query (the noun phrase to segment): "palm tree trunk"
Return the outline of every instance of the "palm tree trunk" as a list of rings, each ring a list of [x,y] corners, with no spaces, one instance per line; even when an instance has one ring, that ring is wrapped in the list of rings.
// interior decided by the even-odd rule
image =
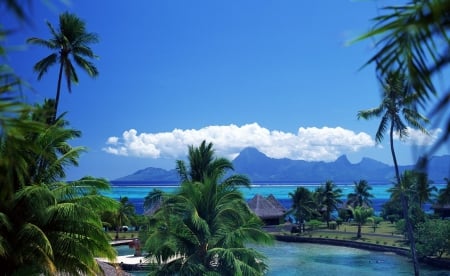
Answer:
[[[416,249],[412,226],[409,216],[409,210],[408,203],[405,196],[404,192],[401,186],[401,179],[398,165],[393,142],[394,124],[391,124],[390,135],[390,146],[391,152],[393,159],[395,171],[396,175],[397,183],[400,187],[401,195],[401,200],[403,215],[405,219],[405,225],[406,223],[408,237],[410,244],[411,256],[413,261],[415,276],[419,276],[419,266],[416,253]]]
[[[56,121],[57,111],[59,103],[61,86],[62,76],[64,64],[63,60],[62,58],[60,65],[59,74],[58,79],[56,96],[55,101],[54,112],[52,118],[52,123],[54,123]]]
[[[357,240],[358,239],[360,239],[362,235],[361,234],[361,223],[358,223]]]

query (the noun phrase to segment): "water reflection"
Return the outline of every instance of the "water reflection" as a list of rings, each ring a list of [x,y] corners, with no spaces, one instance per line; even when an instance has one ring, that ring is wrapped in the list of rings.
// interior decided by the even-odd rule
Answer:
[[[369,251],[351,248],[325,245],[315,244],[281,242],[277,241],[273,246],[250,246],[261,252],[268,258],[269,270],[266,276],[277,276],[282,275],[293,276],[310,275],[325,276],[362,276],[414,275],[413,265],[407,258],[391,253]],[[421,265],[421,275],[428,276],[450,276],[450,271],[429,266]],[[127,246],[117,247],[119,255],[124,255],[133,254]],[[134,272],[129,272],[133,275],[145,275],[145,272],[138,273]]]
[[[385,275],[414,275],[413,265],[407,258],[391,253],[375,252],[351,248],[316,244],[298,243],[276,242],[274,246],[267,247],[257,246],[253,247],[268,257],[269,268],[268,276],[283,275],[343,275],[347,276],[356,275]],[[427,266],[421,266],[421,275],[450,275],[450,271]]]

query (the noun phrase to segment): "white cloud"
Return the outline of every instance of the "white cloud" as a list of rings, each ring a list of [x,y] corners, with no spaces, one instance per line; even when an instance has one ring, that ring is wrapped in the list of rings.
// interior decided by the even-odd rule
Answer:
[[[431,130],[428,131],[428,135],[424,133],[419,130],[408,127],[407,132],[407,137],[402,137],[401,141],[402,141],[409,145],[422,146],[429,146],[435,143],[442,131],[440,128]],[[396,133],[394,137],[396,140],[400,140],[398,134]]]
[[[352,131],[338,127],[334,128],[324,127],[320,128],[312,127],[307,128],[299,127],[297,134],[274,130],[269,130],[260,126],[256,123],[239,126],[234,125],[218,126],[209,126],[198,130],[192,129],[183,130],[175,128],[172,132],[154,133],[138,133],[134,128],[123,133],[121,138],[111,136],[107,140],[107,146],[102,150],[115,155],[132,156],[152,158],[172,158],[181,159],[186,157],[188,146],[192,145],[197,146],[204,140],[213,143],[213,147],[217,155],[225,157],[231,160],[235,158],[241,150],[247,147],[254,147],[268,156],[274,158],[287,158],[296,160],[319,161],[332,161],[341,155],[350,152],[355,152],[364,148],[375,146],[375,141],[368,134],[361,132],[357,134]]]

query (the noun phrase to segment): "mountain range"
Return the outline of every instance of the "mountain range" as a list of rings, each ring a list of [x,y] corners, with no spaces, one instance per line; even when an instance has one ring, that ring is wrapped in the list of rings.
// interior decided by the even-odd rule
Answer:
[[[246,175],[253,183],[258,182],[323,182],[329,180],[340,183],[345,182],[353,183],[362,179],[372,182],[392,182],[394,175],[394,167],[370,158],[364,158],[358,163],[352,165],[345,154],[341,156],[333,162],[313,161],[293,160],[284,158],[280,159],[271,158],[260,152],[254,148],[245,148],[232,162],[235,169],[233,173]],[[148,167],[126,176],[114,180],[111,182],[175,182],[179,181],[178,175],[176,169],[168,170],[152,167]],[[445,155],[441,156],[434,156],[429,159],[427,168],[428,178],[435,183],[442,183],[445,178],[450,178],[450,155]],[[414,169],[415,165],[399,166],[400,171],[410,170]]]

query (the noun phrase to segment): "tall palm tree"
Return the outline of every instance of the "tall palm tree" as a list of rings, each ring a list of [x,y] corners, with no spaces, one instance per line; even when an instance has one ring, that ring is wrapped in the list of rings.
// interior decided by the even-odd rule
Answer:
[[[408,1],[407,4],[383,7],[380,11],[380,15],[373,19],[374,24],[372,29],[357,39],[357,41],[370,39],[371,42],[375,41],[375,48],[376,52],[366,64],[375,64],[377,70],[382,76],[394,68],[404,72],[411,81],[411,85],[418,96],[422,106],[434,99],[432,95],[436,95],[440,98],[428,112],[436,121],[436,125],[441,119],[444,123],[444,134],[435,144],[430,153],[442,146],[450,137],[450,117],[448,111],[450,92],[449,88],[439,96],[439,90],[435,84],[436,78],[450,63],[448,52],[450,48],[450,40],[448,40],[448,33],[450,29],[450,22],[448,14],[450,10],[450,0],[423,0],[421,1]]]
[[[59,69],[57,86],[54,109],[53,120],[56,118],[60,97],[61,85],[63,74],[66,80],[69,92],[71,92],[72,83],[78,83],[78,76],[75,70],[74,63],[80,67],[92,77],[98,76],[98,71],[94,64],[89,59],[97,58],[90,47],[90,44],[99,42],[98,34],[87,32],[85,22],[72,13],[66,12],[59,15],[59,28],[55,29],[53,25],[48,21],[47,24],[52,36],[50,39],[45,39],[34,37],[27,39],[27,43],[46,47],[53,51],[52,53],[35,64],[34,69],[38,74],[39,81],[50,67],[59,63]]]
[[[197,166],[201,166],[203,171],[195,170],[201,176],[201,181],[190,181],[191,176],[181,184],[180,190],[173,194],[154,192],[155,198],[162,199],[160,207],[151,218],[151,227],[145,246],[150,255],[160,262],[159,270],[154,275],[203,275],[208,273],[216,275],[262,275],[267,267],[264,261],[264,257],[256,251],[245,246],[247,242],[260,242],[269,243],[273,240],[270,235],[261,229],[262,222],[248,207],[238,186],[249,186],[248,178],[244,183],[245,178],[231,176],[222,180],[224,169],[211,169],[212,159],[205,158],[211,162],[197,162],[190,164],[191,169]],[[196,153],[200,149],[193,148],[189,153]],[[211,156],[205,153],[204,157]]]
[[[17,116],[17,124],[9,125],[8,130],[0,135],[0,183],[2,187],[0,206],[0,267],[9,275],[53,274],[57,271],[72,274],[86,273],[90,275],[98,275],[99,269],[94,257],[102,256],[112,258],[116,255],[109,243],[109,238],[102,228],[98,210],[114,206],[108,198],[100,195],[98,190],[110,188],[108,182],[90,178],[86,178],[69,183],[58,181],[66,166],[74,164],[70,148],[66,140],[71,138],[72,130],[63,128],[59,120],[52,125],[39,124],[38,119],[41,109],[24,109],[23,115]],[[40,160],[45,160],[45,166],[38,166]],[[30,110],[37,113],[29,115]],[[32,126],[26,129],[21,126]],[[57,151],[61,147],[64,151]]]
[[[373,217],[373,209],[371,208],[364,207],[360,206],[357,206],[354,208],[350,206],[350,210],[352,211],[353,217],[358,226],[357,230],[357,234],[356,238],[359,239],[362,237],[362,224],[363,226],[372,215]]]
[[[31,158],[35,161],[30,163],[29,179],[29,183],[51,183],[59,180],[65,178],[65,167],[69,165],[74,166],[78,166],[78,159],[81,153],[85,151],[85,147],[73,147],[67,142],[73,139],[81,137],[81,132],[74,129],[68,128],[69,124],[64,118],[64,114],[56,118],[52,121],[54,100],[45,100],[44,105],[35,105],[33,111],[29,117],[32,121],[43,124],[45,128],[41,131],[33,132],[30,131],[26,138],[28,142],[35,144],[38,150]]]
[[[446,187],[439,190],[438,198],[437,200],[438,204],[444,205],[446,204],[450,204],[450,178],[444,178],[444,179],[446,182]]]
[[[396,155],[394,147],[394,133],[396,132],[400,139],[408,135],[407,130],[407,124],[422,131],[422,132],[427,133],[426,129],[422,125],[428,122],[427,118],[419,113],[416,106],[417,98],[417,94],[412,93],[411,86],[401,71],[390,71],[386,73],[384,82],[382,84],[383,88],[382,101],[378,107],[358,112],[358,118],[369,119],[376,117],[382,117],[375,136],[377,143],[381,143],[387,130],[389,129],[389,134],[390,148],[394,166],[397,183],[401,186],[401,179]],[[409,210],[408,203],[403,193],[401,197],[403,211],[407,227],[408,237],[410,243],[415,272],[417,275],[419,271],[412,226],[409,220]]]
[[[348,203],[352,205],[354,208],[358,206],[363,207],[361,206],[366,205],[366,207],[370,207],[372,203],[370,199],[374,197],[369,191],[373,189],[372,188],[368,183],[366,180],[361,180],[358,182],[354,181],[354,192],[350,193],[347,197],[348,199]]]
[[[297,187],[294,193],[289,193],[289,195],[292,199],[292,209],[288,212],[295,214],[296,218],[298,222],[303,224],[304,220],[308,219],[311,215],[316,213],[316,205],[313,199],[312,193],[308,189],[304,187]]]
[[[228,159],[219,157],[220,158],[214,158],[214,150],[212,149],[213,145],[212,143],[206,144],[206,140],[203,140],[199,147],[189,146],[188,153],[189,167],[187,167],[184,161],[180,160],[177,161],[176,168],[181,179],[181,181],[202,182],[205,177],[209,177],[218,174],[222,176],[224,172],[233,169],[233,165]]]
[[[124,223],[128,223],[133,215],[135,214],[135,208],[133,204],[129,201],[128,197],[120,197],[119,202],[119,207],[116,212],[116,234],[115,239],[117,240],[119,237],[119,232]]]
[[[423,172],[415,172],[415,191],[417,194],[418,203],[421,209],[422,207],[423,209],[423,204],[428,203],[426,202],[431,202],[435,199],[437,190],[436,186],[432,185],[433,183],[432,181],[428,179],[428,174]]]
[[[328,228],[329,226],[329,222],[331,219],[331,214],[333,211],[337,211],[339,206],[342,202],[341,198],[342,196],[342,190],[335,185],[332,181],[328,180],[323,186],[322,194],[321,196],[323,201],[322,202],[323,206],[325,209],[325,219],[327,223]]]
[[[80,204],[75,200],[59,202],[53,191],[45,185],[32,185],[27,186],[15,193],[12,201],[6,206],[0,210],[0,229],[3,246],[6,250],[6,254],[0,254],[0,265],[5,275],[16,275],[53,274],[57,272],[73,274],[86,273],[90,275],[97,275],[100,271],[94,257],[107,257],[112,260],[116,254],[114,250],[109,244],[109,236],[102,230],[100,218],[93,210],[89,204]]]

